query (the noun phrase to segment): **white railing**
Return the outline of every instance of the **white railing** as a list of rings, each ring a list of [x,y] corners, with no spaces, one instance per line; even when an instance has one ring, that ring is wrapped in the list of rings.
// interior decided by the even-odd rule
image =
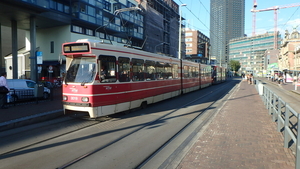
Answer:
[[[300,130],[298,130],[300,126],[300,118],[299,113],[295,112],[295,108],[293,108],[286,102],[269,88],[267,86],[263,85],[263,83],[257,80],[256,81],[256,88],[261,96],[263,100],[264,104],[268,110],[270,116],[271,115],[272,116],[272,120],[277,123],[277,131],[283,133],[284,141],[284,147],[287,148],[295,147],[296,159],[295,161],[296,165],[296,169],[300,169],[300,139],[298,139],[298,136],[300,136]]]

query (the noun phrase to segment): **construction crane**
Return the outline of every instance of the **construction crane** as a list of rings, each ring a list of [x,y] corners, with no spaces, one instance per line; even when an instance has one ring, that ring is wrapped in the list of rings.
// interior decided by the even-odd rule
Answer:
[[[257,12],[272,11],[273,9],[274,13],[274,49],[277,49],[277,10],[287,8],[295,7],[300,6],[300,3],[296,3],[288,5],[278,6],[274,6],[269,8],[257,10],[256,7],[257,7],[256,0],[252,1],[254,2],[253,9],[251,9],[251,12],[255,13]],[[253,28],[252,35],[255,36],[255,31],[256,19],[256,15],[253,15]]]
[[[252,17],[252,36],[255,36],[256,24],[256,12],[253,12]],[[256,0],[253,0],[253,9],[251,10],[255,11],[257,6]]]

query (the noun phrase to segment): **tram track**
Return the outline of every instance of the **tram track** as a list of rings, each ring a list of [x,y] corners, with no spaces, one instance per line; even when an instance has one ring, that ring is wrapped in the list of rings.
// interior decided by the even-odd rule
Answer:
[[[103,146],[99,147],[95,149],[94,150],[82,155],[75,159],[64,164],[64,165],[57,167],[57,169],[63,169],[67,168],[80,161],[112,145],[129,136],[145,128],[150,126],[160,120],[181,109],[184,107],[190,106],[192,104],[206,97],[212,93],[212,92],[210,92],[186,104],[181,106],[169,113],[142,126],[131,132],[126,134],[111,142]],[[198,119],[208,112],[208,110],[221,98],[228,94],[226,93],[212,103],[204,110],[200,113],[193,119],[180,130],[173,136],[162,145],[136,167],[134,168],[144,168],[145,165],[155,157],[156,154],[160,152],[167,146],[186,129],[192,125]],[[217,111],[213,112],[215,113],[210,113],[200,124],[196,124],[198,125],[197,130],[201,129],[204,126],[209,122],[216,113]],[[191,139],[191,137],[193,137],[197,134],[194,132],[186,139]],[[219,88],[213,92],[217,92],[221,91],[226,87],[221,87],[223,88]],[[188,143],[184,143],[183,142],[183,147],[184,145]],[[163,165],[161,166],[165,165],[167,164],[161,164]],[[234,87],[232,90],[235,89]]]

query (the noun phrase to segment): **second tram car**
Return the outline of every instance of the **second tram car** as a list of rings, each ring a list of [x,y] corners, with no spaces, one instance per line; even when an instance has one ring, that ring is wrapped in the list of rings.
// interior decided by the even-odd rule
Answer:
[[[63,93],[63,105],[65,114],[77,112],[85,112],[89,114],[90,118],[95,118],[120,112],[154,103],[189,92],[197,90],[208,86],[212,84],[211,75],[211,66],[164,56],[126,47],[109,44],[105,44],[100,41],[84,39],[75,42],[65,43],[62,46],[63,53],[66,57],[66,73],[62,89]]]
[[[216,66],[211,66],[212,72],[211,74],[212,78],[212,84],[216,84],[221,83],[225,81],[227,77],[226,73],[226,69],[224,67]]]

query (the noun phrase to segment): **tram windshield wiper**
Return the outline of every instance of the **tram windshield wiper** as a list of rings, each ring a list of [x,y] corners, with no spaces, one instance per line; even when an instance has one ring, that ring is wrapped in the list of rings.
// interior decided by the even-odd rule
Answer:
[[[81,81],[81,86],[84,86],[87,81],[85,80],[84,79],[82,83]]]

